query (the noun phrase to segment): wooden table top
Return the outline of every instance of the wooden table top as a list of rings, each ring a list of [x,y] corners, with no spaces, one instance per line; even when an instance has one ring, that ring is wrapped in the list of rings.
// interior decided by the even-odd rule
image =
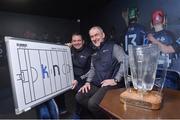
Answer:
[[[173,90],[169,89],[164,89],[163,92],[163,102],[161,108],[158,110],[151,110],[133,106],[128,105],[124,105],[124,104],[120,102],[120,93],[121,93],[126,89],[121,89],[116,89],[108,91],[104,97],[99,106],[111,116],[114,118],[125,119],[175,119],[180,118],[180,91]]]

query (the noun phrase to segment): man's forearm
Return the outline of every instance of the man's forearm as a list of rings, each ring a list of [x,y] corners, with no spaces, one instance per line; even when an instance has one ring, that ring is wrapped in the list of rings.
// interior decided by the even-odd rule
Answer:
[[[162,52],[167,53],[174,53],[175,52],[174,48],[170,45],[166,45],[158,41],[159,42],[156,42]]]

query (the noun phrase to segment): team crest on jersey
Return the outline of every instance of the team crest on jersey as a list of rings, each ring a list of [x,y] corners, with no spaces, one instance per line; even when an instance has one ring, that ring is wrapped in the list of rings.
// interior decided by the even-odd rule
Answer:
[[[164,42],[165,41],[165,37],[164,36],[160,36],[162,37],[156,39],[159,41]]]
[[[96,56],[97,54],[97,52],[96,52],[92,54],[92,56]]]

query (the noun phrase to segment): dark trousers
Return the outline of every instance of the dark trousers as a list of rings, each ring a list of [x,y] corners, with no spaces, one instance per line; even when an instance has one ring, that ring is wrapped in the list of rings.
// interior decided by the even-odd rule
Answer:
[[[85,93],[79,92],[76,94],[76,98],[77,102],[83,106],[84,107],[88,108],[92,114],[93,114],[95,118],[106,118],[105,114],[102,112],[100,107],[99,106],[100,103],[107,91],[111,89],[117,88],[117,86],[112,86],[98,87],[92,84],[91,85],[91,89],[87,92],[89,93]]]
[[[82,109],[81,104],[79,104],[76,100],[75,103],[75,114],[79,115],[79,117]],[[78,81],[78,85],[76,87],[74,91],[77,93],[78,93],[78,91],[85,83],[85,81],[81,80],[82,81]]]

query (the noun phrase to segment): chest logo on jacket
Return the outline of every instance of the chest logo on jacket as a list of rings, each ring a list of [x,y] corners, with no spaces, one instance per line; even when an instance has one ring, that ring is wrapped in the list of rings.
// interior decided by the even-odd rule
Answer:
[[[102,53],[108,52],[110,50],[106,49],[102,51],[104,52]]]

